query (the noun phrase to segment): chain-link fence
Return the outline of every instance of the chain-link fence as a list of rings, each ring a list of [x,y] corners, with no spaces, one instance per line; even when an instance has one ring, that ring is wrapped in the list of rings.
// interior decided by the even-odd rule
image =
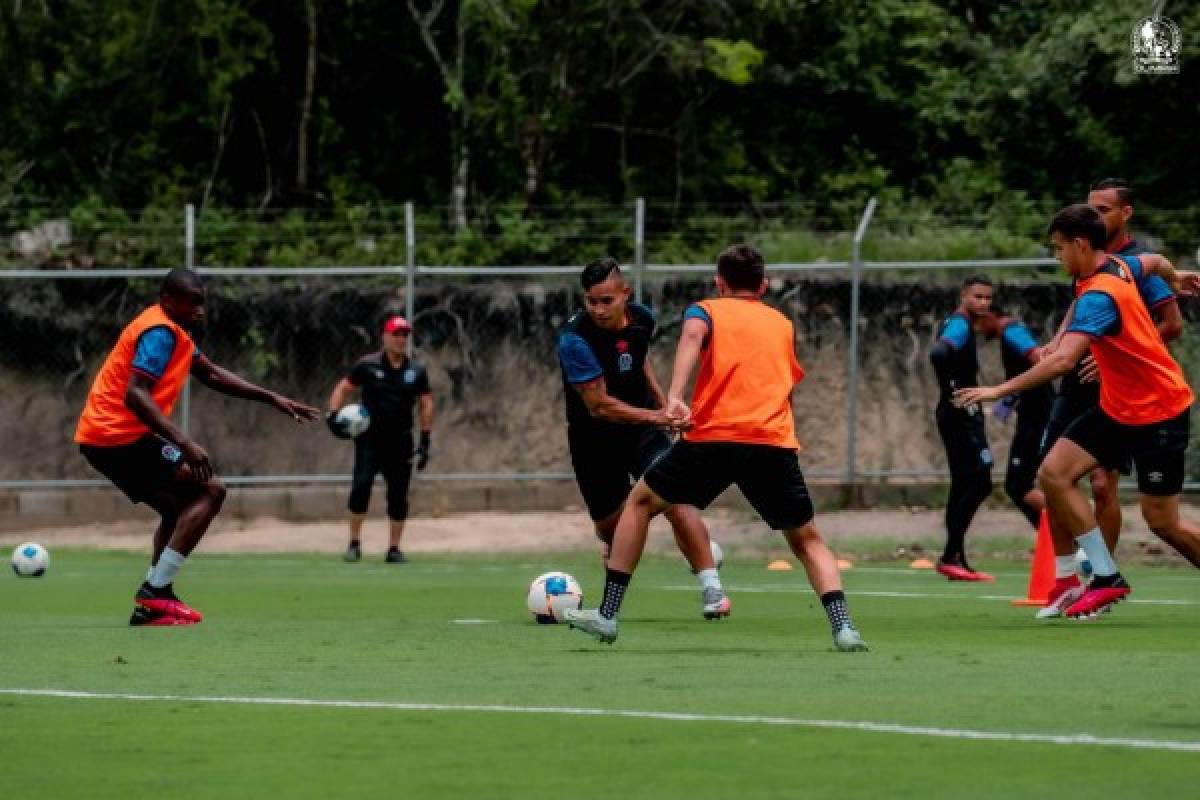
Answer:
[[[414,324],[415,355],[428,367],[437,407],[434,459],[425,480],[522,480],[570,477],[556,339],[558,329],[582,304],[577,267],[439,266],[421,263],[420,216],[409,210],[379,227],[398,266],[279,268],[204,268],[210,290],[208,322],[199,344],[212,359],[261,384],[323,407],[335,382],[358,357],[379,347],[378,323],[389,312],[408,313]],[[793,398],[806,471],[814,478],[924,480],[945,476],[944,458],[932,416],[938,392],[928,357],[937,325],[958,303],[960,282],[967,272],[986,272],[997,284],[996,305],[1027,323],[1044,341],[1069,301],[1068,287],[1049,258],[930,261],[864,260],[862,244],[870,241],[872,204],[854,230],[804,234],[833,241],[846,260],[771,262],[768,302],[793,319],[798,352],[808,374]],[[91,379],[124,325],[156,296],[162,270],[0,270],[0,415],[5,455],[0,461],[0,486],[86,485],[96,479],[70,441]],[[351,449],[318,426],[302,428],[264,406],[224,397],[194,384],[176,412],[182,424],[209,449],[222,473],[235,483],[343,481],[350,468]],[[651,358],[662,382],[667,378],[684,307],[711,293],[712,265],[646,263],[675,232],[645,224],[645,208],[638,203],[630,217],[624,249],[639,295],[657,311],[662,325]],[[980,341],[984,383],[1002,380],[998,343]],[[1174,351],[1189,373],[1200,364],[1200,340],[1188,333]],[[206,234],[188,226],[179,263],[195,263]],[[988,420],[997,463],[1004,463],[1010,429]],[[722,230],[729,239],[762,239],[745,219]],[[768,221],[764,247],[769,258],[788,228]],[[600,252],[623,250],[599,233],[586,243]]]

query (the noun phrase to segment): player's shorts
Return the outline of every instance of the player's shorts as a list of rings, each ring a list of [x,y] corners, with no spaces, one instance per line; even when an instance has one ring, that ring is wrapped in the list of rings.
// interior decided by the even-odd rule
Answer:
[[[948,464],[952,477],[969,475],[977,471],[990,470],[993,465],[993,457],[987,440],[983,414],[979,412],[973,414],[961,409],[939,404],[936,410],[937,428],[947,454]]]
[[[1037,473],[1043,457],[1041,447],[1044,430],[1046,429],[1046,413],[1023,413],[1018,406],[1016,428],[1011,442],[1006,475],[1006,485],[1012,487],[1019,497],[1035,487]]]
[[[95,469],[104,475],[134,503],[144,502],[173,481],[178,471],[184,464],[181,451],[173,444],[154,434],[149,434],[129,444],[109,447],[80,444],[80,452]]]
[[[1067,384],[1064,379],[1063,389],[1056,395],[1042,439],[1040,450],[1042,459],[1073,422],[1099,406],[1098,393],[1098,384],[1081,384],[1075,383]],[[1109,469],[1118,469],[1122,475],[1132,475],[1132,462],[1128,460]]]
[[[764,445],[721,442],[691,442],[682,439],[674,444],[668,453],[647,470],[644,479],[648,487],[671,505],[690,505],[704,510],[731,485],[736,485],[754,509],[773,530],[784,530],[801,527],[813,519],[814,510],[795,450]]]
[[[628,430],[605,436],[568,429],[568,443],[577,483],[591,518],[595,521],[606,519],[621,509],[632,487],[633,482],[642,476],[648,468],[671,448],[671,438],[661,429],[642,426],[628,426]]]
[[[1121,424],[1104,413],[1102,409],[1096,408],[1078,419],[1068,427],[1063,436],[1078,445],[1095,458],[1105,468],[1112,469],[1130,459],[1136,469],[1139,492],[1153,496],[1172,496],[1181,493],[1185,475],[1185,452],[1189,442],[1190,428],[1190,408],[1176,417],[1154,424],[1137,426]]]

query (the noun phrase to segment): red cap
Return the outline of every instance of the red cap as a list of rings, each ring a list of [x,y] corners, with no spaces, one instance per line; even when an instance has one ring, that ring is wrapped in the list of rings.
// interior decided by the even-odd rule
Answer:
[[[388,334],[400,331],[407,333],[411,331],[411,326],[408,321],[401,316],[396,315],[389,318],[383,325],[383,333]]]

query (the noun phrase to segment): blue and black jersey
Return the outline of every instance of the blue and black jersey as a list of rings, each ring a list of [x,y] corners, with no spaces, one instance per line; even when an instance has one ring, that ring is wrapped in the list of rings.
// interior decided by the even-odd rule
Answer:
[[[596,419],[590,413],[575,387],[603,376],[609,395],[629,405],[640,408],[652,408],[652,399],[645,373],[645,363],[652,337],[656,329],[656,320],[652,311],[642,304],[630,303],[627,307],[628,324],[619,331],[608,331],[597,326],[585,311],[578,312],[566,323],[559,336],[558,353],[563,380],[568,424],[573,433],[593,433],[598,434],[628,432],[629,426]]]
[[[1028,354],[1039,345],[1028,327],[1018,320],[1010,320],[1001,332],[1001,351],[1006,380],[1010,379],[1028,370],[1032,365]],[[1027,415],[1037,414],[1043,417],[1048,414],[1054,398],[1053,387],[1048,383],[1020,393],[1020,400],[1016,408],[1018,414]]]
[[[162,377],[174,351],[176,342],[174,333],[167,326],[155,326],[144,331],[137,340],[132,368],[156,381]],[[193,352],[193,360],[202,353],[197,345]]]
[[[937,339],[930,357],[939,382],[939,403],[950,404],[954,390],[978,385],[978,361],[975,336],[971,321],[963,312],[955,311],[939,326]]]

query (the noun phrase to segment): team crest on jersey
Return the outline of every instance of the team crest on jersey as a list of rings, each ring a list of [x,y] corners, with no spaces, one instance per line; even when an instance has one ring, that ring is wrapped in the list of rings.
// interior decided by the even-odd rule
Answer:
[[[416,379],[416,372],[413,368],[409,368],[404,371],[403,376],[403,381],[407,384],[411,384],[415,383]]]
[[[620,372],[630,372],[633,367],[633,356],[629,353],[622,353],[618,358],[618,368]]]
[[[161,452],[163,458],[170,463],[174,464],[180,461],[182,454],[180,450],[175,445],[167,443],[163,445]]]

